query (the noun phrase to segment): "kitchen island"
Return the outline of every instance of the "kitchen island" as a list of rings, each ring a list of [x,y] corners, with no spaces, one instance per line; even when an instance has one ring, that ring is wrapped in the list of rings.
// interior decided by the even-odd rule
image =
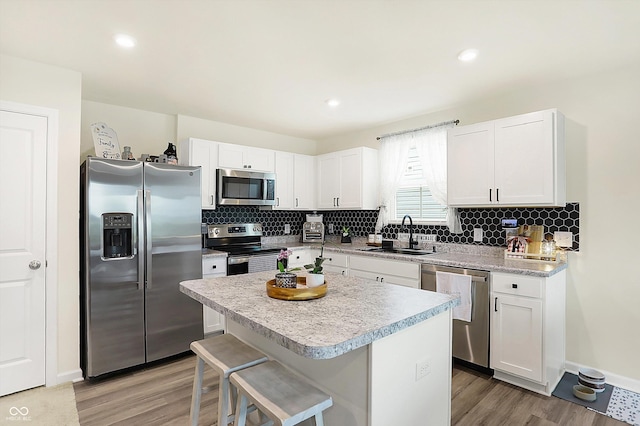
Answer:
[[[308,379],[333,397],[334,405],[325,412],[326,423],[336,425],[383,426],[392,424],[415,425],[446,425],[450,423],[451,377],[451,310],[460,301],[447,295],[380,283],[372,283],[336,274],[325,274],[329,290],[324,298],[306,301],[286,301],[267,297],[266,282],[274,277],[275,271],[181,282],[181,291],[226,316],[227,330]]]

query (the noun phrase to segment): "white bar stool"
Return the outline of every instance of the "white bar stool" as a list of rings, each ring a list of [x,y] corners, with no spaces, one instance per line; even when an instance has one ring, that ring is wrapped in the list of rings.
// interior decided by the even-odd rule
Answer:
[[[309,418],[314,417],[316,426],[323,426],[323,411],[332,405],[332,398],[290,371],[276,361],[270,361],[232,373],[229,380],[237,388],[238,396],[234,426],[246,426],[247,409],[248,403],[252,403],[277,426],[288,426],[295,425]]]
[[[235,402],[229,384],[229,375],[236,371],[268,361],[267,356],[242,342],[232,335],[224,334],[191,343],[190,348],[197,356],[190,414],[190,421],[193,426],[197,426],[203,388],[202,384],[204,365],[205,361],[219,375],[218,426],[226,426],[234,420],[234,415],[230,410],[230,401]]]

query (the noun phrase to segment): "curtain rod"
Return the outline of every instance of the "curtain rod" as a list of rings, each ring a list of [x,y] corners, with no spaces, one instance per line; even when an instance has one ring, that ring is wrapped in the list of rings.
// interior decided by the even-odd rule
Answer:
[[[419,128],[402,131],[391,133],[381,135],[376,138],[378,141],[382,138],[404,134],[412,132],[415,132],[428,129],[433,128],[444,126],[451,124],[457,125],[461,121],[458,119],[452,120],[431,125]]]

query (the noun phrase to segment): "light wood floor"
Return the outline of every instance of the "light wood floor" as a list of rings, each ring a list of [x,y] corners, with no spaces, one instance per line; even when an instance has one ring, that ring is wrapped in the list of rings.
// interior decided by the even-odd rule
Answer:
[[[74,384],[79,417],[81,426],[121,424],[125,425],[188,425],[195,361],[195,356],[187,356],[182,358],[144,369],[97,381],[85,381]],[[547,397],[504,383],[463,367],[454,366],[452,381],[452,425],[501,425],[517,426],[521,425],[542,426],[613,426],[625,424],[555,397]],[[214,388],[204,396],[200,418],[200,425],[214,425],[217,412],[217,377],[205,367],[205,384]]]

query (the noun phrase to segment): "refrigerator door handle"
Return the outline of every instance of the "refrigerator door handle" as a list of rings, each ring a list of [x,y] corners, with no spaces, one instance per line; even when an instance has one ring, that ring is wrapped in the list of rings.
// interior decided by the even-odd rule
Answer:
[[[138,290],[144,289],[143,288],[145,277],[144,270],[145,272],[144,245],[145,241],[144,224],[144,195],[142,190],[137,190],[137,212],[136,217],[137,222],[136,245],[136,253],[138,260]]]
[[[145,248],[146,278],[146,288],[148,289],[152,288],[152,244],[151,211],[151,190],[144,190],[144,200],[145,222]]]

